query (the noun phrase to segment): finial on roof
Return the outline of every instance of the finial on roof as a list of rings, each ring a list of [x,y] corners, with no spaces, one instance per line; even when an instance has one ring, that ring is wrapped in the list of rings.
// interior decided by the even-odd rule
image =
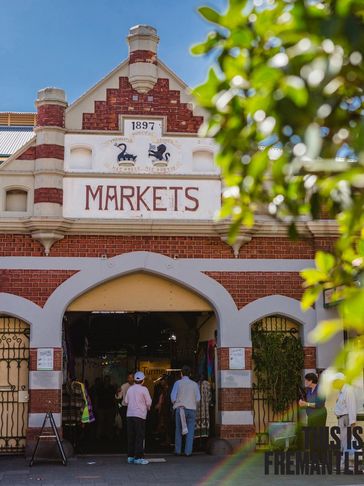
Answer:
[[[145,93],[152,89],[156,83],[158,78],[157,55],[157,50],[159,39],[155,28],[147,25],[137,25],[130,29],[127,39],[129,46],[129,81],[134,89],[141,93]]]

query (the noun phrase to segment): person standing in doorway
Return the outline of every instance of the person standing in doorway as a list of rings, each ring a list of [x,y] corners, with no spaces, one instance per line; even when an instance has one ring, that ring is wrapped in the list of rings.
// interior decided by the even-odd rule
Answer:
[[[127,405],[125,401],[126,395],[128,390],[134,383],[134,373],[129,372],[127,376],[127,381],[123,384],[121,386],[115,396],[117,400],[118,410],[122,420],[122,438],[124,442],[126,442],[127,436]]]
[[[145,377],[143,372],[137,371],[134,376],[134,384],[130,386],[126,393],[125,402],[127,406],[127,426],[128,448],[128,464],[136,464],[145,465],[149,463],[144,457],[145,426],[147,414],[150,409],[152,402],[148,389],[143,385]]]
[[[347,445],[347,428],[355,426],[357,418],[357,406],[355,394],[353,386],[345,383],[345,377],[343,373],[337,373],[334,378],[333,384],[333,388],[340,391],[336,402],[334,411],[337,418],[340,429],[341,453],[342,451],[341,464],[341,468],[343,468],[345,463],[345,452],[348,450]]]
[[[201,398],[199,389],[197,383],[193,381],[189,378],[191,371],[189,366],[183,366],[181,372],[181,379],[175,382],[171,394],[171,399],[175,413],[176,422],[175,443],[175,455],[181,455],[182,449],[182,435],[186,435],[185,450],[185,456],[189,457],[192,455],[196,416],[197,405]]]

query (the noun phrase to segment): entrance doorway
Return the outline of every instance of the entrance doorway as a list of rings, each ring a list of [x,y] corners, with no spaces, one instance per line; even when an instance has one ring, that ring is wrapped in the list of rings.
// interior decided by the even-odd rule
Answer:
[[[207,385],[211,392],[203,398],[209,402],[202,404],[197,414],[197,425],[204,423],[204,428],[196,427],[196,447],[204,448],[208,437],[214,434],[215,400],[215,354],[216,320],[215,315],[209,304],[197,295],[163,278],[152,275],[133,274],[107,283],[82,296],[71,304],[64,316],[63,348],[64,352],[63,421],[64,436],[71,441],[79,453],[117,453],[126,452],[126,428],[119,416],[115,394],[121,385],[125,383],[130,372],[143,371],[146,377],[145,383],[153,399],[152,407],[147,419],[146,452],[168,452],[173,450],[174,434],[173,412],[169,396],[175,381],[180,378],[180,370],[183,365],[190,365],[194,378],[204,389]],[[69,396],[70,384],[75,380],[83,384],[88,392],[96,421],[83,427],[71,417],[68,409],[70,402]],[[206,427],[206,407],[209,419]]]
[[[19,454],[24,452],[26,443],[26,432],[28,420],[28,386],[29,364],[29,338],[30,332],[29,325],[18,319],[8,316],[0,316],[0,454]]]
[[[169,451],[173,442],[174,427],[172,410],[169,397],[174,382],[181,377],[179,371],[185,363],[191,367],[194,379],[202,385],[202,380],[210,382],[211,391],[208,404],[210,423],[198,434],[197,446],[203,447],[208,436],[213,433],[215,374],[214,314],[207,312],[181,312],[169,313],[147,312],[69,312],[65,314],[64,333],[65,346],[64,373],[72,381],[76,380],[84,384],[88,391],[96,420],[92,424],[84,426],[84,430],[78,427],[76,421],[68,423],[69,415],[64,409],[64,434],[76,447],[80,452],[121,452],[125,447],[126,438],[123,429],[124,425],[118,416],[118,405],[115,395],[120,386],[127,381],[128,374],[137,370],[143,371],[146,377],[145,382],[153,400],[152,407],[147,422],[146,451]],[[212,339],[203,340],[212,331]],[[161,407],[163,400],[168,400]],[[107,420],[103,419],[106,411]]]

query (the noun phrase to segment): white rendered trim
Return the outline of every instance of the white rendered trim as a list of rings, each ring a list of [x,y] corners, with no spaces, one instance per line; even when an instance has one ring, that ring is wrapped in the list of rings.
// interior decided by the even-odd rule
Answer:
[[[251,411],[221,411],[221,425],[254,425],[253,412]]]
[[[234,259],[188,258],[178,259],[174,259],[184,265],[185,269],[196,270],[204,272],[208,271],[221,272],[298,272],[306,268],[314,268],[314,261],[309,259]],[[15,257],[9,256],[7,257],[0,257],[0,269],[43,270],[83,270],[88,269],[90,265],[96,264],[102,257]]]
[[[45,416],[45,413],[29,413],[28,418],[28,427],[31,428],[38,428],[42,427]],[[61,413],[53,413],[54,420],[57,427],[60,427],[62,422],[61,419]],[[49,421],[48,420],[46,426],[50,427]]]
[[[29,371],[29,389],[33,390],[38,389],[56,389],[58,390],[62,388],[63,375],[62,371]]]

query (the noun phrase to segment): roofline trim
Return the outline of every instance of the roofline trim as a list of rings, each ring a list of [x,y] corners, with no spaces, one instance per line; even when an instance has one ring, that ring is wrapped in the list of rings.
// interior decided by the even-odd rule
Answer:
[[[0,169],[1,170],[5,167],[12,161],[17,159],[19,155],[20,155],[33,145],[36,140],[36,134],[34,134],[34,136],[27,142],[14,153],[7,158],[7,160],[2,163]]]
[[[94,91],[98,88],[106,81],[112,77],[118,70],[123,68],[128,62],[128,60],[124,60],[123,62],[118,65],[109,73],[102,78],[95,84],[87,90],[78,98],[66,108],[65,113],[67,113],[73,109],[75,107]]]

